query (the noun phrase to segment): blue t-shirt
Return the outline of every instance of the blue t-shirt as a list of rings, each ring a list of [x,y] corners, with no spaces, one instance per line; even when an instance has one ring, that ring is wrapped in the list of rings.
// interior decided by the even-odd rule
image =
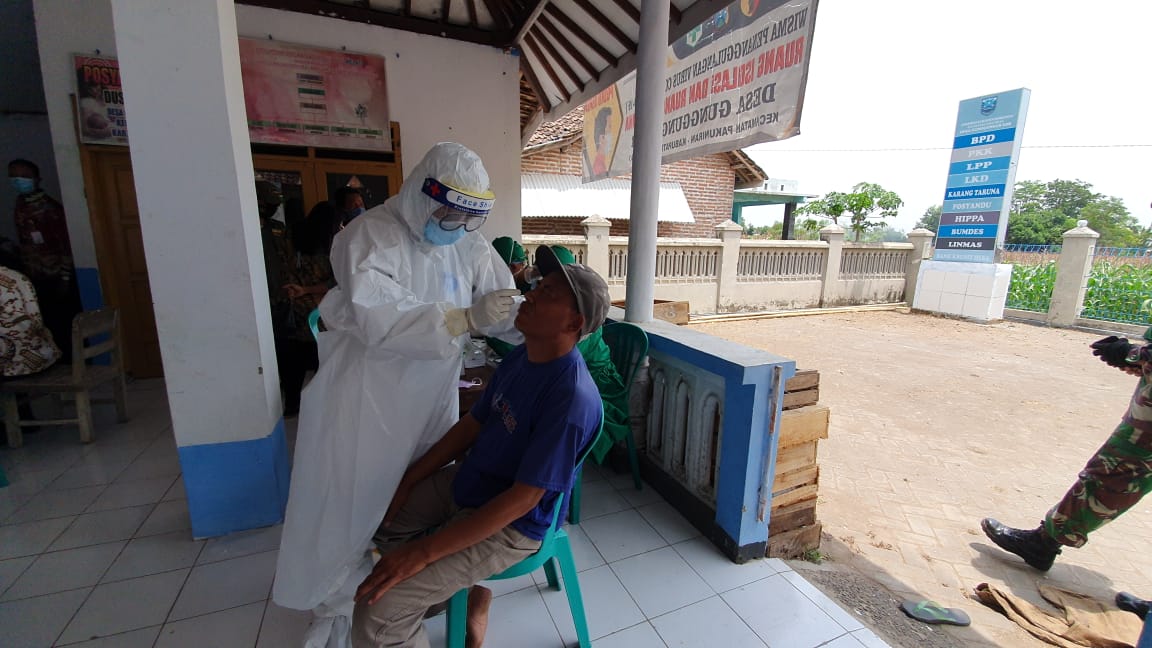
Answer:
[[[549,528],[557,495],[565,494],[560,520],[565,516],[577,461],[600,428],[602,409],[599,392],[579,352],[575,349],[566,355],[545,363],[531,363],[522,344],[504,358],[480,400],[471,410],[472,416],[483,425],[476,441],[458,471],[453,483],[453,494],[456,504],[467,509],[480,507],[518,482],[547,490],[539,503],[527,514],[513,522],[512,526],[529,538],[541,540]]]

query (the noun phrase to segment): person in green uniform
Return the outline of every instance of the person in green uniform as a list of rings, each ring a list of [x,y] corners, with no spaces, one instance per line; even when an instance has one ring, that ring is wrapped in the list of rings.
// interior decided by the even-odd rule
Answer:
[[[1079,548],[1087,542],[1089,534],[1119,516],[1139,502],[1152,488],[1152,327],[1144,332],[1142,344],[1133,344],[1126,339],[1110,336],[1092,344],[1093,354],[1109,365],[1140,378],[1123,419],[1105,442],[1089,460],[1062,500],[1050,509],[1039,526],[1033,529],[1019,529],[1007,526],[992,518],[982,519],[982,530],[1000,548],[1020,556],[1029,566],[1047,572],[1064,547]]]
[[[520,244],[510,237],[504,236],[493,240],[493,247],[512,273],[518,289],[524,294],[531,288],[524,276],[524,271],[527,266],[526,261],[526,252]]]
[[[576,344],[601,394],[604,404],[604,434],[600,436],[592,451],[592,458],[598,463],[603,463],[611,447],[630,433],[628,393],[621,377],[611,359],[610,350],[602,336],[601,327]],[[526,283],[521,285],[526,267],[526,254],[522,246],[509,237],[501,237],[493,241],[493,246],[512,271],[521,292],[527,292],[532,288]],[[487,345],[502,358],[516,346],[494,338],[486,338]],[[555,245],[551,248],[560,262],[566,265],[576,263],[575,255],[566,247]]]

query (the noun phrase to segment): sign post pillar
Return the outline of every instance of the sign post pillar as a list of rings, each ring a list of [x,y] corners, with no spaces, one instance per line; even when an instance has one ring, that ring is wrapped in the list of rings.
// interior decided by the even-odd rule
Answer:
[[[922,264],[915,291],[913,308],[987,321],[1002,318],[1012,266],[996,263],[998,250],[1002,248],[1005,238],[1025,118],[1030,97],[1029,89],[1021,88],[960,101],[934,258]]]

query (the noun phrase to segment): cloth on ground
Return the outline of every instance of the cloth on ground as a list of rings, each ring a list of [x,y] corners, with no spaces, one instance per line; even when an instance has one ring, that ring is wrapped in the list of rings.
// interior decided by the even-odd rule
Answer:
[[[1066,648],[1130,648],[1136,644],[1142,628],[1140,620],[1134,615],[1121,611],[1109,602],[1100,601],[1090,596],[1045,585],[1037,585],[1041,596],[1062,612],[1063,616],[1046,611],[1028,601],[983,582],[975,588],[975,596],[983,604],[1003,614],[1034,636],[1050,644]]]

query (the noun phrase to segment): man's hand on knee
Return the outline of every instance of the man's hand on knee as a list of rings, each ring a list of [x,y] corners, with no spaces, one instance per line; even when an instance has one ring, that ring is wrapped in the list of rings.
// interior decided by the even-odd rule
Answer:
[[[417,574],[425,568],[431,561],[422,538],[405,544],[395,550],[383,555],[374,567],[371,573],[357,588],[355,599],[356,603],[370,605],[375,604],[388,591],[399,583]]]

